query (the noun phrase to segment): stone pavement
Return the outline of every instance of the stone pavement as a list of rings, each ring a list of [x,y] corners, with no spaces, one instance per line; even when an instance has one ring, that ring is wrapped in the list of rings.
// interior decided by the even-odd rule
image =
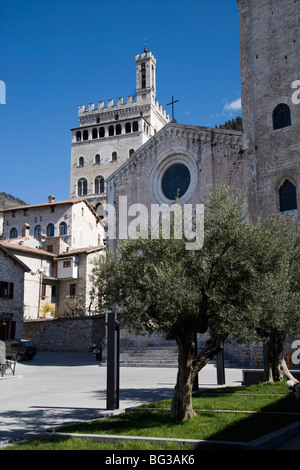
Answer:
[[[0,378],[0,446],[9,440],[21,438],[26,432],[39,432],[63,425],[95,419],[110,413],[106,408],[106,366],[99,366],[92,353],[55,353],[39,352],[33,360],[17,364],[15,377],[8,378]],[[173,368],[147,368],[123,367],[120,371],[120,410],[157,400],[171,398],[176,379],[177,370]],[[199,374],[199,388],[217,388],[217,378],[216,367],[212,364],[208,364]],[[225,370],[226,386],[239,386],[242,381],[242,369],[229,369]],[[297,449],[300,449],[300,442],[296,441]],[[294,441],[290,441],[290,445],[294,445]]]

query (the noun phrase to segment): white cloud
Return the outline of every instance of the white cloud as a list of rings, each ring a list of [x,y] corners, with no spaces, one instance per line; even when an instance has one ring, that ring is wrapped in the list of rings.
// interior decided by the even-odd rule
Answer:
[[[233,111],[237,111],[242,109],[241,102],[241,98],[238,99],[230,103],[225,105],[224,107],[224,111],[231,112]]]

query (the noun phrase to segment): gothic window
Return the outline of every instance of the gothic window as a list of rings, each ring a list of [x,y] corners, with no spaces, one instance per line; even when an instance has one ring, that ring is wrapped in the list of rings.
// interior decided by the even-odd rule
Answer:
[[[112,126],[109,126],[109,136],[114,136],[114,126],[110,125]]]
[[[101,176],[97,176],[95,180],[95,193],[97,194],[104,193],[105,191],[105,181],[103,177]]]
[[[273,113],[273,124],[274,130],[281,129],[286,127],[291,126],[291,115],[289,106],[285,104],[279,104],[275,109]]]
[[[85,179],[80,179],[78,182],[78,196],[87,195],[87,180]]]
[[[76,134],[76,142],[80,142],[81,140],[81,131],[77,131]]]
[[[98,129],[96,128],[94,128],[92,132],[92,137],[93,139],[97,139],[98,137]]]
[[[100,127],[99,132],[99,138],[104,138],[105,136],[105,129],[104,127]]]
[[[83,133],[83,140],[88,140],[88,130],[84,130]]]
[[[34,237],[35,239],[39,239],[39,237],[41,233],[41,227],[42,226],[38,225],[34,228]]]
[[[81,156],[79,159],[79,166],[84,166],[84,157]]]
[[[133,123],[133,132],[138,132],[138,123],[139,122],[135,121]]]
[[[17,238],[18,236],[18,230],[16,228],[12,228],[10,231],[10,236],[11,240],[13,238]]]
[[[50,224],[48,224],[46,231],[47,236],[50,237],[54,236],[54,226],[51,222]]]
[[[285,181],[279,190],[280,210],[280,212],[284,212],[297,209],[297,199],[296,188],[294,184],[287,180],[285,180]]]
[[[133,155],[134,151],[134,149],[130,149],[129,152],[129,157],[131,157]]]
[[[113,152],[112,155],[112,161],[117,161],[117,152]]]
[[[97,154],[95,156],[95,164],[100,164],[100,156],[101,155]]]
[[[116,135],[120,135],[122,131],[122,129],[120,124],[117,124],[116,129]]]
[[[131,133],[131,124],[132,123],[128,122],[125,124],[125,130],[126,134]]]
[[[59,226],[59,235],[66,235],[67,233],[67,226],[66,222],[61,222]]]

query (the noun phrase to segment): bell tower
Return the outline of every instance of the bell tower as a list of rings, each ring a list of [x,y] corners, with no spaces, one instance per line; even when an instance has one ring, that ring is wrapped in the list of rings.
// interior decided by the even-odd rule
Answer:
[[[90,102],[88,106],[82,105],[78,107],[79,126],[72,128],[71,156],[70,198],[83,197],[96,207],[99,215],[104,213],[103,206],[106,200],[106,179],[120,166],[125,162],[158,131],[170,121],[170,117],[156,99],[156,58],[145,48],[143,52],[135,55],[136,69],[136,94],[127,96],[124,100],[121,96],[115,101],[111,99],[98,101],[98,106]]]
[[[136,63],[136,86],[137,102],[143,102],[147,103],[155,102],[156,96],[156,60],[152,53],[148,51],[145,46],[143,53],[137,54],[135,59]]]
[[[299,159],[300,145],[300,105],[293,102],[293,82],[299,79],[299,59],[300,37],[299,33],[300,11],[300,0],[237,0],[240,20],[240,46],[242,93],[242,104],[244,135],[244,149],[243,158],[249,160],[248,195],[252,214],[267,216],[273,213],[287,213],[300,221],[300,163]]]

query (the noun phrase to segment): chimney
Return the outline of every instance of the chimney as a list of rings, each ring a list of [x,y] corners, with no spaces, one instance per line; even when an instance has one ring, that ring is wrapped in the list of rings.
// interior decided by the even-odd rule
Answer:
[[[49,195],[48,197],[48,201],[49,203],[53,203],[55,199],[56,198],[52,195]]]
[[[30,225],[27,222],[22,228],[22,237],[29,238]]]

